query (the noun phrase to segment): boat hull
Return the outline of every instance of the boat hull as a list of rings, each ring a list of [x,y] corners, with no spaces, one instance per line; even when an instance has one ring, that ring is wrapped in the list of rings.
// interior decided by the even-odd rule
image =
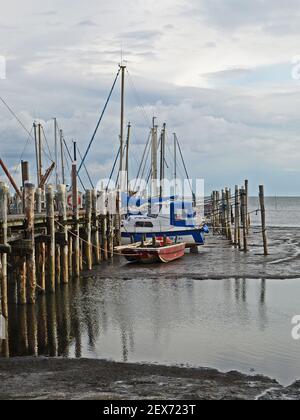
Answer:
[[[133,249],[129,247],[124,249],[122,252],[123,256],[130,262],[138,262],[143,264],[160,263],[168,263],[179,259],[183,257],[185,253],[185,243],[180,243],[159,248],[141,248]]]

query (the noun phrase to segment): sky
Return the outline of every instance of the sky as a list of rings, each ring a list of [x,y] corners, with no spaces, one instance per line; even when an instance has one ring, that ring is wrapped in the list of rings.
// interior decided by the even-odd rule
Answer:
[[[241,183],[248,177],[252,196],[257,194],[259,184],[264,184],[268,195],[299,195],[300,155],[300,48],[298,31],[300,26],[300,0],[191,0],[163,0],[154,3],[149,0],[89,0],[85,2],[77,0],[44,0],[0,1],[0,64],[6,61],[6,79],[0,78],[0,95],[14,111],[26,129],[30,131],[34,120],[43,123],[50,149],[53,149],[53,117],[56,117],[69,145],[76,139],[82,154],[87,147],[123,56],[127,66],[126,81],[126,121],[132,124],[130,176],[134,177],[148,137],[152,117],[156,116],[159,126],[167,122],[168,144],[168,162],[170,177],[172,172],[173,133],[177,132],[191,178],[205,178],[206,192]],[[89,171],[94,181],[108,177],[119,145],[120,119],[120,87],[118,83],[87,160]],[[31,162],[31,175],[35,181],[34,146],[33,141],[4,105],[0,102],[0,155],[19,182],[18,162],[22,158]],[[46,145],[44,167],[50,165]]]

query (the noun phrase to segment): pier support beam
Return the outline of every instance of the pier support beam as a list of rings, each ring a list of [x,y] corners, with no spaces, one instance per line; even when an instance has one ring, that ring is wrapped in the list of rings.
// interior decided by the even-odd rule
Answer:
[[[264,250],[264,254],[265,256],[269,255],[268,248],[268,243],[266,231],[266,220],[265,205],[264,186],[261,185],[259,188],[259,192],[260,206],[261,212],[262,230],[263,240]]]
[[[67,216],[67,210],[66,201],[67,193],[65,185],[58,185],[58,194],[57,192],[58,201],[59,221],[60,225],[59,228],[60,232],[64,234],[64,239],[65,243],[61,247],[61,270],[62,280],[63,284],[67,284],[69,281],[69,269],[68,254],[69,250],[68,243],[68,239]]]
[[[88,190],[86,192],[85,200],[85,204],[86,216],[85,214],[86,232],[85,253],[86,263],[86,267],[90,272],[92,269],[93,264],[92,257],[92,191]]]
[[[7,244],[8,237],[7,234],[7,206],[8,188],[6,184],[0,182],[0,244],[5,245]],[[7,320],[8,316],[8,296],[7,289],[8,291],[7,284],[7,253],[2,253],[1,256],[1,265],[0,269],[1,277],[1,308],[2,314]]]
[[[34,218],[35,196],[35,185],[28,183],[25,186],[24,198],[25,208],[26,225],[25,236],[28,243],[28,248],[27,265],[28,291],[28,302],[31,304],[35,304],[36,300],[36,272],[35,247],[34,224]]]
[[[47,254],[48,262],[48,281],[47,288],[49,292],[54,293],[55,291],[55,228],[54,199],[54,195],[53,186],[49,185],[46,188],[46,210],[47,224],[48,242],[47,246],[48,250]]]

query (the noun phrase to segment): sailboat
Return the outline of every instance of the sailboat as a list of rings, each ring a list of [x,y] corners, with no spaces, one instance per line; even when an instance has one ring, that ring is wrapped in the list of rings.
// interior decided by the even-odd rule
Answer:
[[[140,199],[135,201],[135,212],[130,212],[130,207],[128,203],[135,200],[130,199],[129,189],[127,189],[127,213],[121,225],[122,244],[138,242],[151,238],[166,237],[175,243],[184,243],[193,246],[199,246],[205,244],[205,234],[210,232],[206,224],[197,221],[197,212],[195,206],[194,200],[188,201],[175,196],[164,196],[164,186],[166,159],[165,155],[166,143],[166,124],[164,124],[159,143],[158,142],[158,128],[155,124],[155,120],[153,119],[151,151],[151,187],[152,197],[147,200]],[[176,135],[174,135],[174,166],[175,168],[174,175],[175,181],[177,178],[177,152],[180,146]],[[160,145],[160,182],[157,181],[158,175],[158,148]],[[127,177],[128,179],[128,153],[129,147],[127,143],[126,165]],[[175,182],[175,194],[176,192],[176,180]],[[181,149],[180,149],[181,156],[183,160]]]

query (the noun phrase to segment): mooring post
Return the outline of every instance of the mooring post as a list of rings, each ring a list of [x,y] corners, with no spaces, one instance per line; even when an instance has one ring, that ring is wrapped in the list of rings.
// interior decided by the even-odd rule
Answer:
[[[260,207],[261,211],[262,232],[263,237],[264,253],[265,257],[266,256],[269,254],[268,249],[268,243],[266,231],[267,230],[266,225],[266,221],[265,202],[264,187],[262,184],[259,188]]]
[[[69,280],[69,267],[68,254],[69,250],[68,243],[68,238],[67,215],[67,204],[66,199],[67,195],[66,186],[64,185],[58,185],[58,190],[57,194],[58,200],[59,222],[60,224],[59,229],[62,235],[63,242],[64,242],[61,246],[61,270],[62,280],[63,284],[68,284]]]
[[[235,239],[234,237],[235,246],[241,248],[241,244],[240,225],[240,196],[239,188],[237,185],[235,188]]]
[[[92,191],[90,190],[86,190],[85,201],[85,225],[86,233],[85,250],[86,266],[88,270],[92,270],[93,263],[92,256]]]
[[[221,203],[221,216],[222,234],[224,236],[226,236],[227,231],[226,228],[226,219],[225,214],[226,210],[225,197],[225,192],[223,189],[221,193],[222,198]]]
[[[217,192],[213,191],[211,196],[212,206],[212,221],[213,231],[213,235],[215,235],[216,227],[216,193]]]
[[[220,228],[220,192],[218,191],[216,191],[216,204],[217,220],[217,227],[219,231]]]
[[[73,275],[78,278],[80,277],[80,235],[79,220],[78,198],[77,175],[77,169],[76,158],[72,166],[72,197],[73,215],[74,231],[73,248],[74,252],[73,265]]]
[[[231,243],[232,245],[233,241],[232,239],[231,220],[231,190],[227,188],[226,191],[226,219],[227,233],[227,237]]]
[[[35,211],[37,214],[41,214],[42,212],[42,189],[40,188],[36,188],[35,193]]]
[[[48,269],[48,281],[47,287],[50,293],[55,293],[55,224],[54,201],[54,193],[52,185],[47,185],[46,190],[46,207],[47,227],[48,239],[47,250],[48,250],[47,254],[48,264],[47,263]]]
[[[241,191],[241,213],[242,217],[243,237],[243,248],[244,252],[247,252],[248,250],[247,235],[247,220],[246,201],[246,195],[245,188],[242,188]]]
[[[8,210],[7,208],[8,204],[7,200],[8,198],[8,188],[6,184],[1,182],[0,185],[0,244],[6,246],[8,239],[8,228],[7,224]],[[2,314],[7,320],[8,316],[8,295],[7,272],[7,255],[5,252],[1,254],[1,306]]]
[[[93,253],[95,257],[94,259],[95,259],[96,264],[99,264],[101,260],[101,252],[99,242],[99,222],[98,215],[97,196],[97,192],[95,189],[92,193],[92,221],[93,225],[92,234],[92,240],[94,251]]]
[[[45,268],[46,260],[46,246],[44,240],[36,245],[36,249],[37,251],[36,255],[37,265],[37,281],[39,288],[39,292],[40,292],[44,293],[46,289],[46,266]],[[35,211],[38,215],[42,213],[42,198],[43,192],[41,188],[36,188],[35,195]]]
[[[28,282],[29,289],[28,292],[28,302],[31,304],[35,304],[36,298],[36,276],[35,243],[34,228],[35,224],[34,213],[35,204],[34,200],[35,196],[35,185],[28,183],[25,186],[25,194],[24,194],[26,226],[25,235],[26,239],[28,242],[27,270]]]
[[[247,180],[245,180],[245,203],[246,219],[247,235],[249,234],[250,224],[249,207],[249,181]]]
[[[116,195],[116,214],[114,219],[115,221],[115,236],[116,246],[120,246],[121,244],[121,208],[120,191],[118,191]]]

